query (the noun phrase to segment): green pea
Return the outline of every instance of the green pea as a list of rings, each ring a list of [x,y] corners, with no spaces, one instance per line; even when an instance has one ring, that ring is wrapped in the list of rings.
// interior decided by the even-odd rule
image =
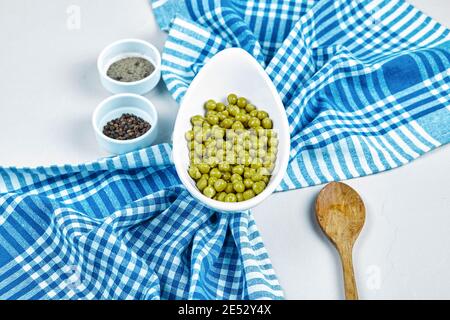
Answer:
[[[263,164],[261,159],[257,158],[258,159],[255,159],[251,165],[251,168],[256,169],[258,169],[262,167],[262,163]]]
[[[248,120],[247,125],[251,128],[255,128],[259,126],[260,125],[260,121],[258,118],[254,117],[253,117]]]
[[[224,115],[225,114],[219,113],[217,115],[219,119],[220,123],[221,122],[228,117]]]
[[[264,159],[267,154],[266,150],[262,149],[264,148],[259,148],[261,149],[258,149],[258,155],[259,159]]]
[[[265,189],[266,185],[266,183],[262,181],[258,181],[253,184],[252,189],[255,193],[255,194],[259,194]]]
[[[205,108],[208,110],[215,110],[217,105],[216,106],[216,102],[213,100],[208,100],[205,104]]]
[[[257,182],[261,181],[263,176],[260,172],[257,172],[251,176],[251,180],[255,182]]]
[[[202,191],[208,186],[208,180],[203,178],[201,178],[197,181],[196,185],[199,190]]]
[[[244,193],[236,193],[237,202],[239,202],[244,201],[243,194]]]
[[[245,178],[243,182],[246,189],[250,189],[252,186],[254,182],[253,181],[253,180],[247,178],[246,180]]]
[[[192,141],[194,138],[194,134],[193,130],[190,130],[185,133],[185,137],[187,141]]]
[[[217,192],[221,192],[225,190],[227,186],[227,182],[226,181],[222,179],[218,179],[214,184],[214,187]]]
[[[224,201],[226,196],[227,196],[227,193],[226,192],[222,192],[218,195],[217,199],[218,201],[222,201],[222,202]]]
[[[241,181],[234,181],[233,184],[233,189],[237,192],[244,192],[245,190],[245,186],[243,182]]]
[[[210,167],[209,165],[205,163],[202,163],[197,166],[199,171],[204,174],[204,173],[208,173],[210,171]]]
[[[212,131],[212,135],[213,135],[215,139],[222,139],[225,135],[225,130],[222,128],[214,128]]]
[[[229,172],[224,172],[222,176],[222,179],[226,181],[227,182],[229,182],[231,179],[232,174]]]
[[[242,181],[243,179],[241,175],[234,173],[233,173],[230,179],[232,183],[233,182],[238,181]]]
[[[262,123],[261,123],[263,128],[268,129],[272,129],[273,127],[273,123],[271,119],[269,118],[264,118],[263,120],[262,118]]]
[[[239,114],[239,109],[238,107],[234,105],[230,105],[228,108],[228,110],[229,114],[233,116],[234,117]]]
[[[249,117],[248,115],[244,114],[238,114],[235,116],[235,120],[240,122],[244,124],[245,123],[248,121]]]
[[[239,108],[245,108],[247,104],[247,100],[243,97],[241,97],[237,100],[237,104]]]
[[[208,185],[210,186],[214,186],[215,182],[219,179],[215,177],[209,177],[208,181]]]
[[[223,128],[227,129],[231,128],[233,124],[233,120],[230,118],[225,118],[220,124]]]
[[[249,190],[245,190],[247,191],[243,192],[243,196],[244,200],[248,200],[256,196],[255,192],[251,189]]]
[[[238,121],[235,121],[232,126],[231,128],[234,130],[243,129],[244,129],[244,124],[243,126],[242,122]]]
[[[196,115],[192,117],[191,116],[191,121],[192,125],[197,126],[201,126],[204,121],[204,118],[200,115]]]
[[[209,175],[207,174],[202,174],[201,177],[201,179],[205,179],[208,180],[209,179]]]
[[[267,112],[265,111],[260,110],[260,111],[257,112],[257,115],[258,119],[263,120],[263,119],[268,117],[269,116]]]
[[[269,176],[263,176],[263,177],[262,181],[267,185],[270,179]]]
[[[216,193],[215,189],[211,186],[208,186],[203,189],[203,193],[206,197],[211,198],[213,198],[214,197]]]
[[[251,104],[249,103],[245,106],[245,110],[249,113],[257,109],[256,108],[253,104]]]
[[[253,110],[250,112],[249,113],[250,116],[253,117],[257,117],[258,112],[255,108],[255,110]]]
[[[245,150],[249,150],[251,147],[251,142],[248,140],[247,140],[243,142],[243,146]]]
[[[219,123],[219,117],[216,115],[210,114],[212,115],[208,115],[206,119],[207,120],[209,124],[214,125]]]
[[[201,173],[198,168],[199,167],[193,166],[191,166],[188,171],[188,172],[191,177],[192,178],[196,180],[201,178]]]
[[[216,108],[214,109],[218,112],[224,111],[226,107],[225,106],[224,104],[219,102],[220,103],[216,103]]]
[[[266,165],[266,163],[264,167],[271,173],[272,173],[275,167],[275,164],[271,162],[269,163]]]
[[[235,194],[231,193],[230,193],[226,195],[224,201],[227,202],[236,202],[237,200],[237,198]]]
[[[277,136],[275,132],[273,131],[275,130],[268,130],[267,129],[266,134],[268,138],[274,137],[276,138]]]
[[[224,150],[220,149],[219,148],[221,147],[218,147],[218,148],[216,152],[216,157],[219,165],[224,162],[225,158],[225,154]]]
[[[225,190],[226,193],[230,193],[234,192],[233,184],[230,182],[227,184],[227,186]]]
[[[278,139],[274,138],[270,138],[268,141],[268,145],[271,147],[277,147],[278,145]]]
[[[209,173],[210,177],[216,177],[218,180],[222,175],[222,174],[218,168],[213,168]]]
[[[236,94],[229,94],[227,98],[228,102],[233,105],[236,104],[238,99]]]
[[[229,172],[231,169],[231,167],[229,163],[220,163],[218,166],[219,170],[223,172]]]
[[[244,172],[244,166],[240,165],[237,165],[232,168],[232,172],[233,174],[242,175]]]

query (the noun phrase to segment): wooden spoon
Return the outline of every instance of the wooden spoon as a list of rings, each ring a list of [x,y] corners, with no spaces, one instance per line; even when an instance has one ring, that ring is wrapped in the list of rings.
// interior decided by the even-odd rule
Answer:
[[[316,199],[316,217],[321,228],[337,249],[342,260],[344,278],[345,294],[347,300],[357,300],[358,296],[352,261],[352,254],[353,246],[365,222],[365,209],[364,204],[358,193],[349,186],[343,183],[337,182],[332,182],[323,188]]]

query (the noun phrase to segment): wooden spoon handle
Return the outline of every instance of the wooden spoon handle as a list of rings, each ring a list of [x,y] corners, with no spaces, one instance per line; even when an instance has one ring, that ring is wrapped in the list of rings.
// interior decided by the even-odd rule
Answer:
[[[358,295],[355,278],[354,273],[352,258],[352,249],[344,249],[342,250],[338,250],[340,254],[343,268],[345,295],[347,300],[358,300]]]

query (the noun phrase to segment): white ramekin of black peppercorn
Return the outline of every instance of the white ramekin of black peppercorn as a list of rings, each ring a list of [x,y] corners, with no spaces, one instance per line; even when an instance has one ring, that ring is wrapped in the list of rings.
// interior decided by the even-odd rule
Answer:
[[[124,39],[115,42],[106,47],[98,57],[97,66],[102,85],[109,91],[113,93],[133,93],[142,95],[147,93],[157,85],[161,76],[161,57],[159,51],[151,44],[145,41],[138,39]]]
[[[147,98],[134,94],[125,93],[127,94],[118,94],[110,97],[101,102],[93,113],[92,122],[98,144],[104,150],[112,154],[121,154],[147,147],[152,145],[157,135],[158,123],[158,114],[153,104]]]

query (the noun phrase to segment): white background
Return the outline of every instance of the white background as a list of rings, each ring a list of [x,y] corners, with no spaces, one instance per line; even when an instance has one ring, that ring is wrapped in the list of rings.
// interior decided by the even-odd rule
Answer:
[[[97,148],[90,122],[92,111],[100,101],[110,95],[101,87],[96,70],[96,57],[105,45],[122,38],[133,37],[149,40],[162,50],[166,35],[157,28],[147,0],[1,0],[0,5],[0,166],[32,166],[50,164],[78,163],[93,160],[106,155]],[[360,298],[365,299],[389,299],[450,298],[450,147],[446,146],[432,152],[412,163],[396,170],[348,181],[364,198],[367,210],[367,221],[353,253]],[[343,299],[343,286],[339,261],[334,249],[318,228],[312,210],[319,186],[274,195],[254,210],[254,215],[287,298],[292,299]],[[148,96],[158,108],[162,125],[159,142],[169,141],[178,108],[162,83]],[[450,0],[409,0],[445,25],[450,26]],[[72,4],[81,9],[80,29],[71,30],[66,24]]]

